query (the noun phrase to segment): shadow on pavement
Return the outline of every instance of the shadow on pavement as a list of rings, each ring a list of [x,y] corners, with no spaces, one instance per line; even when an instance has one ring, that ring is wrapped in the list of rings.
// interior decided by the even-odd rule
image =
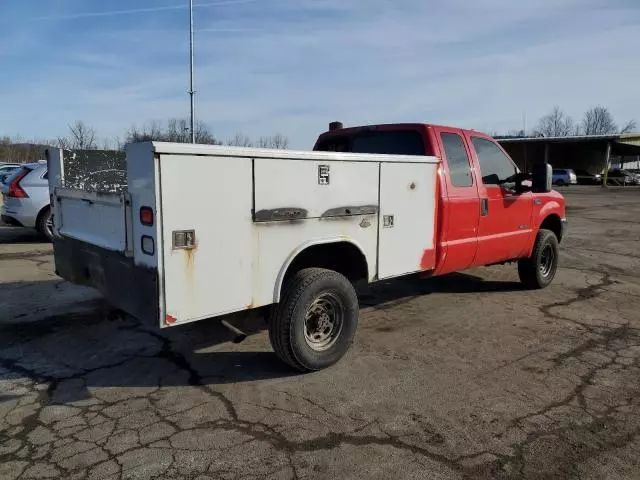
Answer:
[[[26,244],[43,243],[49,245],[35,229],[18,227],[13,227],[0,224],[0,244]]]
[[[360,289],[360,307],[377,307],[388,302],[392,302],[417,296],[435,293],[467,293],[500,292],[522,291],[523,287],[520,282],[514,281],[486,280],[478,276],[468,273],[455,273],[437,277],[425,278],[418,275],[373,284]]]
[[[28,377],[39,382],[48,382],[50,394],[54,403],[64,403],[90,398],[90,389],[107,387],[210,386],[293,376],[299,375],[277,359],[272,351],[258,351],[245,345],[233,346],[234,334],[214,319],[162,330],[156,325],[145,324],[108,306],[105,302],[99,301],[93,310],[53,315],[23,323],[18,321],[4,322],[0,318],[0,378]],[[522,289],[518,282],[486,281],[471,274],[455,274],[435,279],[408,278],[374,285],[361,298],[362,307],[376,306],[414,296],[442,292],[466,293],[471,292],[511,291]],[[228,320],[250,336],[263,332],[268,327],[262,317],[237,315]]]

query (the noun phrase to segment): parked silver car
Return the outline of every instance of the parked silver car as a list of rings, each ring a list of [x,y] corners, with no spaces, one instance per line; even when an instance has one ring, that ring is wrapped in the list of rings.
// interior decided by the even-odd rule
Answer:
[[[578,183],[576,173],[571,169],[553,169],[552,178],[552,184],[562,186],[574,185]]]
[[[7,163],[0,163],[0,184],[4,182],[12,173],[21,167],[21,165],[19,164]]]
[[[50,241],[52,240],[52,220],[46,162],[24,164],[17,170],[10,175],[0,187],[3,197],[3,203],[1,211],[1,218],[3,222],[11,225],[29,228],[34,228]]]

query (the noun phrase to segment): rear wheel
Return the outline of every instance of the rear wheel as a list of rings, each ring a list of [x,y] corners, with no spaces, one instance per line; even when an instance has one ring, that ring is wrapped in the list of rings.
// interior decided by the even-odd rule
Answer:
[[[530,258],[520,260],[518,263],[518,272],[521,281],[526,288],[533,289],[541,289],[547,287],[552,281],[555,276],[557,270],[559,257],[559,251],[558,240],[555,234],[551,230],[541,229],[538,233],[532,254]]]
[[[53,214],[50,207],[46,207],[46,208],[42,210],[38,217],[36,228],[49,242],[53,242]]]
[[[323,369],[339,361],[349,348],[353,340],[357,326],[359,313],[358,299],[353,286],[346,277],[334,271],[317,268],[302,269],[288,280],[285,286],[281,301],[273,310],[269,323],[270,341],[277,356],[292,367],[303,372]]]

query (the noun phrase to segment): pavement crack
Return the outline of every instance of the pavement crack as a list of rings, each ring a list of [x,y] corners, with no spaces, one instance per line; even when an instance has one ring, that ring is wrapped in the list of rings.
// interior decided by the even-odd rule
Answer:
[[[236,409],[232,402],[222,393],[207,387],[203,381],[203,379],[199,372],[193,367],[182,353],[175,351],[172,347],[170,339],[154,331],[144,328],[141,325],[137,324],[131,327],[123,327],[123,328],[137,331],[148,335],[158,340],[161,345],[161,351],[154,355],[155,358],[162,358],[168,361],[174,365],[179,369],[188,372],[188,384],[208,395],[217,398],[224,406],[231,419],[238,420],[238,414]]]
[[[596,298],[604,292],[606,288],[616,283],[616,281],[611,278],[610,274],[605,273],[602,279],[598,283],[587,286],[576,291],[576,296],[567,300],[547,304],[539,307],[540,311],[547,317],[556,319],[557,320],[568,321],[579,325],[591,331],[593,327],[578,321],[553,313],[552,310],[561,307],[570,307],[577,303],[590,300]]]
[[[312,452],[323,450],[331,450],[341,445],[364,446],[384,446],[391,447],[425,457],[458,472],[462,471],[463,467],[454,459],[420,446],[402,441],[400,436],[395,436],[383,431],[385,437],[372,435],[355,435],[351,433],[343,433],[331,432],[326,435],[303,441],[291,441],[281,432],[277,431],[270,425],[260,422],[219,420],[212,423],[214,426],[220,429],[232,430],[250,436],[256,440],[266,442],[277,450],[291,453]]]

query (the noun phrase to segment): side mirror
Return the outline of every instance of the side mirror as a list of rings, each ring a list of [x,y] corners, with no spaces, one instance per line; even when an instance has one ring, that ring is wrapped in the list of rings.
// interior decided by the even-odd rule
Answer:
[[[523,193],[527,192],[532,191],[531,174],[524,172],[518,172],[515,176],[514,183],[515,181],[515,189],[516,193]]]
[[[539,163],[534,165],[532,169],[532,191],[538,193],[546,193],[552,191],[552,174],[553,170],[550,164]]]

